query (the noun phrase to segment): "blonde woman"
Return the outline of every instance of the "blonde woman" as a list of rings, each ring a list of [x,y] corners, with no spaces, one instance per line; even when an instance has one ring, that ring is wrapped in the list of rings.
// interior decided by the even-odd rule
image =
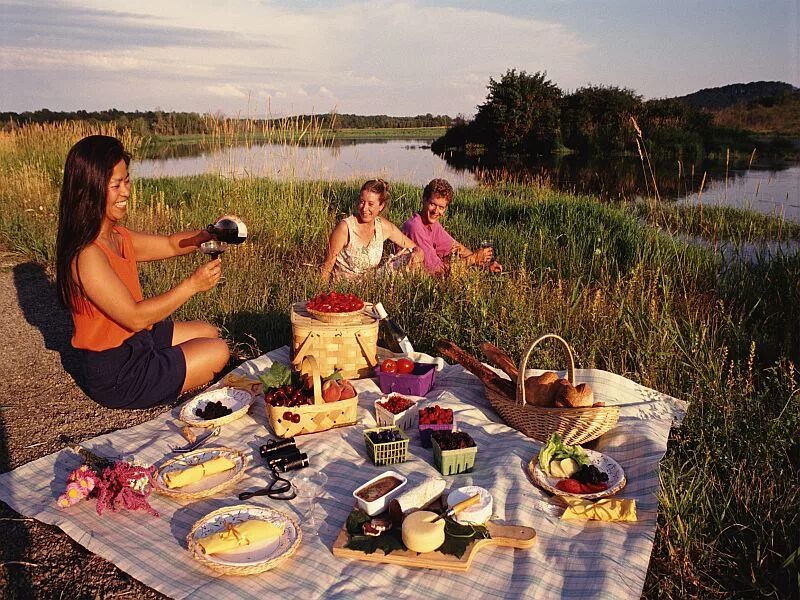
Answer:
[[[331,276],[335,278],[355,279],[378,269],[383,255],[384,243],[387,239],[399,247],[411,251],[410,265],[421,264],[424,257],[420,249],[393,224],[380,216],[390,201],[389,184],[381,179],[372,179],[362,184],[355,213],[339,222],[330,235],[325,259],[321,269],[321,275],[324,281],[330,280]]]

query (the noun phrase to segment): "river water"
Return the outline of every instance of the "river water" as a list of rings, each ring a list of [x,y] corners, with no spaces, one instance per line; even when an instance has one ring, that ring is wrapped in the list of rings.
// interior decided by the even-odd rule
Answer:
[[[132,175],[143,178],[185,176],[216,172],[232,176],[265,176],[283,180],[293,179],[362,180],[378,177],[422,186],[434,177],[446,178],[455,188],[474,186],[494,175],[493,171],[459,163],[451,158],[445,159],[430,151],[431,139],[385,139],[349,141],[326,146],[308,146],[273,144],[227,147],[214,151],[195,149],[191,155],[146,159],[133,162]],[[768,168],[727,169],[719,165],[701,164],[691,171],[676,162],[653,165],[661,199],[696,204],[744,207],[800,223],[800,164],[795,163]],[[555,187],[572,191],[629,198],[655,195],[651,176],[647,176],[640,161],[628,158],[587,161],[571,156],[523,165],[515,171],[527,177],[546,180]]]

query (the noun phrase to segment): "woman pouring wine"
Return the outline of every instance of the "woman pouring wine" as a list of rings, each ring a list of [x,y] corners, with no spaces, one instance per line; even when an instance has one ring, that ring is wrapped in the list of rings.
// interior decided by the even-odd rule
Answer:
[[[221,275],[221,263],[218,258],[200,265],[190,276],[168,291],[147,299],[143,298],[136,263],[164,259],[191,253],[213,236],[207,230],[187,231],[166,236],[134,231],[120,225],[126,215],[131,186],[128,170],[130,157],[118,139],[96,135],[82,139],[73,146],[67,156],[60,199],[56,262],[57,272],[56,282],[60,300],[70,310],[74,325],[72,344],[81,353],[87,393],[99,404],[112,408],[143,408],[174,401],[180,393],[209,382],[228,363],[229,351],[216,328],[204,321],[174,322],[168,319],[169,315],[196,294],[214,288]]]

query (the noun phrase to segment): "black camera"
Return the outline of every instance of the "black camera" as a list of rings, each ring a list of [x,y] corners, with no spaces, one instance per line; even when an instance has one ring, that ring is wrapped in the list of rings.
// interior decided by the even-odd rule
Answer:
[[[294,437],[282,440],[270,440],[265,444],[260,446],[259,450],[261,455],[272,470],[286,472],[299,469],[308,466],[309,462],[307,454],[300,452],[295,442]]]

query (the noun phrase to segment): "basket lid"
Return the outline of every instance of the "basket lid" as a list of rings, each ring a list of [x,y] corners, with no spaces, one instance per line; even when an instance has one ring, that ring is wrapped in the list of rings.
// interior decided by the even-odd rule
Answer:
[[[299,325],[307,327],[341,329],[351,327],[359,329],[367,325],[372,325],[377,323],[377,319],[372,316],[372,303],[366,303],[361,313],[353,318],[353,320],[345,323],[330,323],[322,321],[314,317],[306,308],[306,302],[296,302],[292,307],[290,320],[293,325]]]

